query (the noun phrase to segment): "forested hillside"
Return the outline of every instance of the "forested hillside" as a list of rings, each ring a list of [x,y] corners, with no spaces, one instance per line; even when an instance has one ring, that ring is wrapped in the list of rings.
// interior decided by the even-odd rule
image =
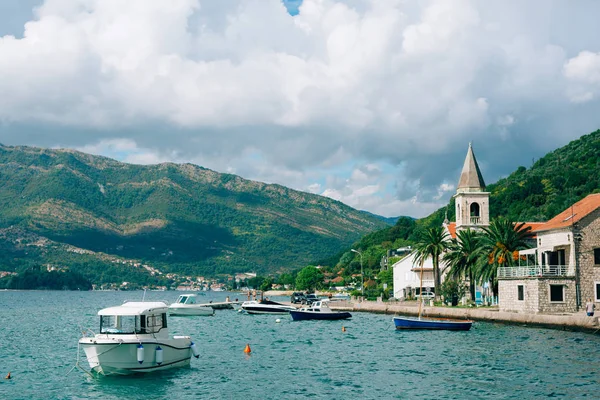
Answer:
[[[488,186],[487,190],[491,192],[490,201],[490,212],[492,217],[501,215],[506,216],[516,221],[544,221],[550,219],[587,195],[600,192],[600,129],[573,141],[565,146],[550,153],[536,161],[531,168],[520,167],[508,177]]]
[[[93,259],[106,266],[101,257],[75,251],[64,255],[63,245],[113,257],[138,260],[163,270],[196,275],[210,275],[250,270],[265,273],[302,267],[311,261],[338,252],[368,232],[387,226],[381,219],[327,198],[286,188],[248,180],[229,174],[223,174],[190,164],[131,165],[70,150],[54,150],[26,147],[0,146],[0,229],[4,229],[2,269],[12,271],[20,264],[61,262],[76,269],[88,262],[88,270],[96,269]],[[17,235],[33,235],[44,239],[39,246],[25,246]],[[103,273],[110,273],[110,268],[103,267]]]

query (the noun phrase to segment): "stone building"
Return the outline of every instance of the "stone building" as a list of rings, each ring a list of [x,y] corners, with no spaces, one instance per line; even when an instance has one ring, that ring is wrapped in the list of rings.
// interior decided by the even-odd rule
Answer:
[[[600,303],[600,194],[593,194],[584,198],[545,223],[539,225],[533,231],[536,235],[536,247],[525,251],[521,251],[520,255],[532,259],[534,263],[513,267],[506,267],[498,269],[499,289],[499,311],[507,311],[529,313],[569,313],[579,311],[589,298]]]

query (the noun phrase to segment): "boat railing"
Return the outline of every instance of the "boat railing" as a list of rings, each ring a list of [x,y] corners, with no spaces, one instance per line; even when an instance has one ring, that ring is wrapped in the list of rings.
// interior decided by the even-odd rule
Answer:
[[[498,278],[525,278],[529,277],[533,278],[538,277],[561,277],[574,276],[574,269],[567,265],[533,265],[531,266],[525,266],[503,267],[498,268]]]

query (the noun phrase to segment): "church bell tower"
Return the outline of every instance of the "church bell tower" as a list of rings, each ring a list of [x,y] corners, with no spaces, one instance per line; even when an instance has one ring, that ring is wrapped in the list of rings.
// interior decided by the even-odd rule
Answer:
[[[455,198],[456,226],[456,230],[467,229],[478,229],[489,226],[489,192],[485,192],[485,184],[473,151],[471,143],[469,143],[469,147],[460,177]]]

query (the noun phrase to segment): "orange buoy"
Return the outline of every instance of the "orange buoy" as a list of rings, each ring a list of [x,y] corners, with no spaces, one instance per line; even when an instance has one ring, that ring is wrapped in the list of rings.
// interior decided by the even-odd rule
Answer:
[[[11,372],[10,372],[6,375],[5,379],[11,379]]]
[[[342,328],[342,332],[346,332],[346,329],[343,325]]]
[[[251,349],[249,345],[250,344],[247,344],[244,350],[244,353],[248,353],[247,354],[251,353]]]

